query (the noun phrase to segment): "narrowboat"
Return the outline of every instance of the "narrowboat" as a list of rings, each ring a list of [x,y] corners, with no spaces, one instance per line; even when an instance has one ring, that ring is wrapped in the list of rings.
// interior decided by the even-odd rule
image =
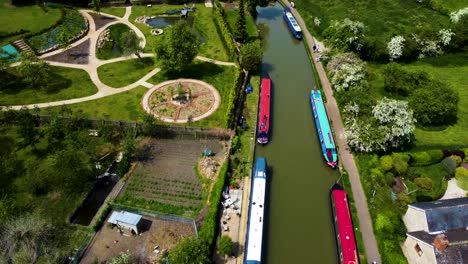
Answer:
[[[316,90],[312,90],[310,93],[310,100],[317,131],[323,156],[328,165],[333,168],[336,168],[338,156],[335,144],[329,122],[320,91]]]
[[[257,142],[261,144],[267,144],[269,140],[270,126],[270,106],[271,84],[271,80],[268,78],[263,78],[261,83],[260,100],[258,116],[257,135]]]
[[[266,158],[260,157],[255,160],[253,173],[252,177],[248,220],[245,250],[246,248],[245,259],[245,264],[262,264],[262,245],[263,239],[264,215],[266,195],[267,173],[267,167]]]
[[[346,193],[340,185],[336,183],[332,187],[330,191],[330,205],[332,213],[332,218],[334,222],[334,230],[337,249],[338,263],[343,264],[359,264],[359,260],[353,225]]]
[[[287,24],[290,30],[296,39],[302,39],[302,31],[300,27],[292,13],[289,7],[285,8],[283,13],[283,17]]]

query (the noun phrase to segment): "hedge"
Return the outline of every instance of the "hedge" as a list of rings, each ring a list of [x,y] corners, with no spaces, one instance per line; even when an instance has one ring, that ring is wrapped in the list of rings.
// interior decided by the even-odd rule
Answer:
[[[236,48],[233,42],[232,36],[232,32],[230,32],[227,21],[225,19],[219,8],[215,6],[215,8],[213,8],[214,19],[214,23],[218,32],[222,37],[221,39],[226,49],[231,60],[235,60],[236,56]]]
[[[237,91],[241,90],[239,88],[243,79],[243,72],[237,68],[236,69],[237,73],[236,75],[236,79],[230,91],[228,99],[228,104],[226,112],[226,118],[225,116],[226,123],[225,127],[229,128],[231,127],[232,119],[237,99],[239,95]]]
[[[204,220],[204,223],[202,227],[199,231],[199,238],[206,243],[213,247],[214,243],[215,236],[217,232],[218,222],[218,216],[219,212],[222,193],[224,187],[229,165],[227,160],[221,168],[220,172],[218,176],[217,180],[213,186],[210,198],[210,206],[209,211],[207,215]]]
[[[102,210],[100,215],[99,216],[96,220],[92,227],[92,229],[96,232],[100,229],[103,224],[104,221],[111,210],[111,206],[108,204],[106,204],[104,209]]]
[[[430,150],[432,151],[410,153],[410,165],[415,166],[425,166],[434,164],[438,163],[443,159],[444,155],[442,151],[440,150]]]

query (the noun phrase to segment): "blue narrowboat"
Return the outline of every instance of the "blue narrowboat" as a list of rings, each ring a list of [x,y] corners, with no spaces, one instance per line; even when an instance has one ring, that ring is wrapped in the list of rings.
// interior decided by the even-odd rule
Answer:
[[[262,157],[258,157],[255,162],[252,178],[248,222],[245,247],[246,251],[245,256],[245,264],[261,264],[262,260],[262,245],[263,239],[264,217],[267,177],[267,166],[266,159]]]
[[[322,152],[325,159],[328,165],[333,168],[336,168],[338,156],[335,144],[329,122],[320,91],[316,90],[312,90],[310,93],[310,100],[311,104],[317,132],[319,139]]]
[[[292,33],[296,39],[302,39],[302,31],[296,20],[292,14],[292,13],[289,7],[285,8],[283,13],[283,17]]]

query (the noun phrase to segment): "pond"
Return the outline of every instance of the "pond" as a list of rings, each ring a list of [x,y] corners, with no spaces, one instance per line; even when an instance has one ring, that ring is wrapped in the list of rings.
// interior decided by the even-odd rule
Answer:
[[[21,57],[19,52],[18,51],[13,45],[9,44],[2,47],[1,46],[0,52],[0,56],[9,60],[14,61],[15,61]]]
[[[70,222],[74,224],[78,224],[86,226],[90,224],[95,215],[115,186],[119,179],[117,176],[110,176],[106,177],[103,177],[97,180],[94,186],[88,195],[80,206],[70,218]]]
[[[171,16],[167,17],[157,17],[149,19],[146,20],[146,24],[154,28],[162,28],[173,27],[171,26],[177,22],[177,21],[181,19],[180,17],[176,16]],[[206,37],[202,34],[194,29],[193,30],[194,17],[190,17],[184,18],[192,29],[192,32],[198,37],[203,45],[206,41]]]

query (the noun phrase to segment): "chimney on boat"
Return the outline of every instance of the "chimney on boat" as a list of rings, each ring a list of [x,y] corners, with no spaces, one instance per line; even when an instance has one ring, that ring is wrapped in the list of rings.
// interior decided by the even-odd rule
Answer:
[[[436,236],[435,235],[434,242],[434,246],[435,246],[437,250],[442,251],[446,249],[449,244],[449,241],[446,235],[444,234],[440,234]]]

